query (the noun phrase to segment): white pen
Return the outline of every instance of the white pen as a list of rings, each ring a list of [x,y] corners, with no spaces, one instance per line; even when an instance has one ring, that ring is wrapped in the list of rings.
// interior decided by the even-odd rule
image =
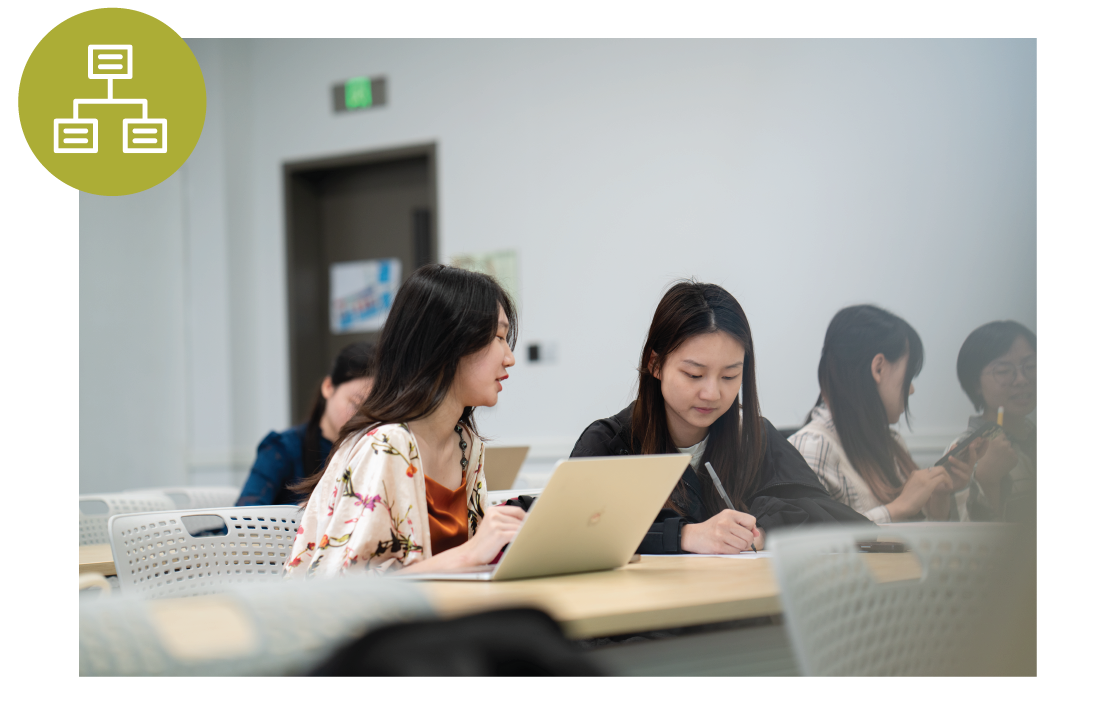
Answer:
[[[721,481],[710,462],[705,462],[704,464],[712,479],[715,487],[727,505],[729,509],[737,511],[729,498]],[[754,553],[758,553],[753,543],[751,541],[751,549]]]

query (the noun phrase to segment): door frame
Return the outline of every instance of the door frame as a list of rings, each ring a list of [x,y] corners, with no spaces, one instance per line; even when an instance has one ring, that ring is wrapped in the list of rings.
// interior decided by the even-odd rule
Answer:
[[[299,218],[295,206],[295,193],[299,185],[309,184],[306,174],[357,166],[369,166],[412,158],[425,158],[428,166],[428,193],[432,219],[429,226],[432,258],[439,263],[439,232],[437,182],[437,145],[433,142],[390,148],[334,155],[317,158],[283,162],[283,175],[285,276],[289,403],[291,424],[296,424],[303,414],[295,412],[297,401],[297,364],[294,291],[291,287],[294,281],[294,258],[295,234],[299,228]]]

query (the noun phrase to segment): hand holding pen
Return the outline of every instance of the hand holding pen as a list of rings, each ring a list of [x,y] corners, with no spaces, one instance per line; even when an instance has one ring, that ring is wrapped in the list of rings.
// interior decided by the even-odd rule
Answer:
[[[718,492],[730,510],[737,511],[733,504],[729,498],[721,481],[710,462],[705,462],[705,467],[710,475]],[[756,518],[752,527],[752,529],[755,539],[760,535],[756,526]],[[750,548],[754,553],[758,552],[751,540]]]
[[[755,518],[750,514],[734,510],[719,481],[721,495],[729,508],[700,523],[687,524],[681,528],[681,548],[687,552],[701,554],[738,554],[748,550],[757,552],[756,543],[763,543],[763,532],[757,527]],[[713,475],[713,479],[717,479],[717,475]]]

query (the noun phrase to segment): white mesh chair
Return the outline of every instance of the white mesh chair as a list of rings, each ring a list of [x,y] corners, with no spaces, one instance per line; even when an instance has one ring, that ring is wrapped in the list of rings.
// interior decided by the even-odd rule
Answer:
[[[275,586],[234,586],[220,594],[200,599],[152,601],[129,595],[92,597],[79,603],[79,674],[83,676],[264,675],[294,675],[307,673],[335,650],[373,628],[392,623],[432,619],[435,612],[415,584],[369,575],[360,575],[339,579],[285,581]]]
[[[235,584],[265,581],[279,581],[303,511],[296,504],[136,513],[112,517],[109,524],[113,559],[122,592],[153,598],[199,595],[219,592]]]
[[[165,494],[174,502],[174,509],[182,510],[224,507],[233,507],[240,494],[240,489],[235,487],[163,487],[126,490],[127,493],[154,493]]]
[[[1016,587],[1015,529],[1001,525],[950,525],[929,526],[853,527],[814,527],[770,536],[769,547],[780,590],[787,630],[800,670],[807,675],[942,675],[987,674],[975,651],[986,653],[1005,626],[1019,621],[1002,619],[1002,610],[1017,611],[1009,592],[1026,588],[1026,583]],[[919,579],[878,583],[864,559],[868,556],[908,556],[904,554],[859,554],[856,541],[876,538],[880,533],[898,536],[919,560],[922,573]],[[1017,674],[995,669],[992,674]],[[1031,620],[1034,646],[1034,607]],[[1034,595],[1034,568],[1031,591]]]
[[[108,524],[110,518],[114,515],[139,512],[172,510],[176,508],[172,500],[160,491],[152,492],[127,492],[84,495],[79,497],[79,529],[81,546],[109,543]]]

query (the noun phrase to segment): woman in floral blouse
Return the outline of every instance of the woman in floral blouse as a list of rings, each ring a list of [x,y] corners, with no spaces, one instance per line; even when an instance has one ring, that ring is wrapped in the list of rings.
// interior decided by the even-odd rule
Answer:
[[[483,471],[483,443],[475,432],[474,407],[495,405],[514,358],[512,350],[517,335],[516,312],[506,292],[488,276],[442,265],[425,265],[403,283],[382,330],[372,371],[374,385],[370,394],[338,436],[338,443],[324,469],[291,488],[309,499],[285,569],[288,578],[343,575],[352,570],[384,572],[405,567],[410,571],[457,569],[489,563],[516,534],[525,514],[519,507],[487,508],[487,493]]]

